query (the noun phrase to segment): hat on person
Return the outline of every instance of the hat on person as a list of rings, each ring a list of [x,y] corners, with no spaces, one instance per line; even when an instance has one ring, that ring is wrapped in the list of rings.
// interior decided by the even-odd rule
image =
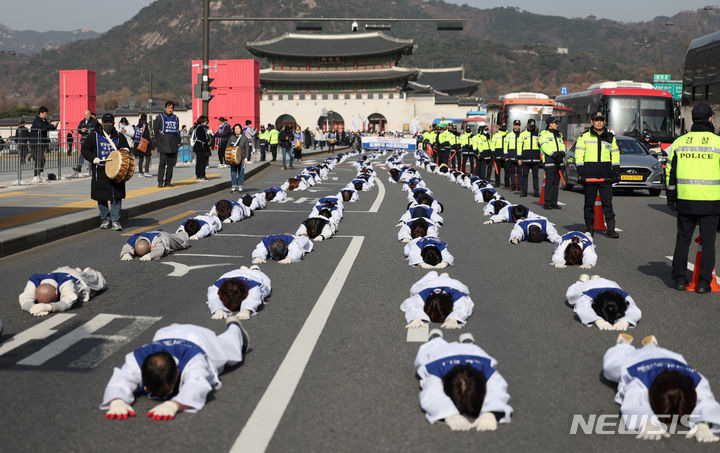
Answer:
[[[700,120],[705,121],[713,115],[713,111],[711,107],[706,103],[700,103],[693,107],[692,112],[692,120]]]
[[[114,123],[114,115],[111,113],[106,113],[104,114],[103,115],[101,121],[103,123]]]
[[[533,126],[536,122],[536,120],[532,118],[530,118],[529,120],[528,118],[527,124],[530,125],[532,124]]]
[[[553,123],[557,123],[558,121],[557,117],[553,116],[551,116],[546,119],[546,124],[549,125]]]
[[[516,120],[513,121],[513,125],[521,125],[521,121],[516,119]]]
[[[593,114],[591,118],[593,121],[596,120],[605,120],[605,118],[602,112],[597,112]]]

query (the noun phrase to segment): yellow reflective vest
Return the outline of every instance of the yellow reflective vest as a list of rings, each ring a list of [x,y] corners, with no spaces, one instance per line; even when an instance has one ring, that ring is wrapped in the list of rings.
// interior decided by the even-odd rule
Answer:
[[[667,190],[676,192],[678,213],[694,215],[709,215],[720,214],[720,137],[709,131],[694,131],[678,137],[668,149],[668,159],[666,179]]]
[[[565,152],[566,148],[564,143],[562,134],[560,133],[555,134],[547,129],[541,132],[539,136],[539,144],[544,165],[547,167],[553,167],[561,163],[560,156],[562,155],[556,153]]]
[[[580,168],[584,168],[584,174],[586,178],[604,178],[608,179],[612,178],[613,170],[619,171],[620,159],[620,152],[614,135],[604,128],[599,135],[592,127],[580,136],[576,142],[574,152],[576,165]]]

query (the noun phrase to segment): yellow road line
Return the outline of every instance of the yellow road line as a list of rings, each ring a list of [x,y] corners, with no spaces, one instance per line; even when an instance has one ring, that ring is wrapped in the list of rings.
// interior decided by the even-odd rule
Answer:
[[[125,234],[131,235],[143,232],[154,229],[160,226],[177,220],[181,218],[187,217],[199,211],[191,210],[191,211],[187,211],[172,217],[163,220],[151,225],[144,227],[139,228],[128,232]]]
[[[63,204],[55,207],[39,209],[35,211],[8,216],[0,219],[0,229],[9,228],[38,221],[57,216],[69,214],[86,209],[97,207],[97,201],[91,200],[81,200]],[[126,194],[126,200],[144,196],[161,191],[174,189],[169,187],[161,188],[152,186],[139,189],[130,190]],[[197,183],[194,177],[172,183],[174,187],[184,186]],[[220,176],[217,174],[212,174],[207,177],[212,180]],[[2,195],[6,196],[13,193],[12,192]]]
[[[25,193],[23,192],[9,192],[1,194],[0,193],[0,197],[4,197],[11,196],[21,195]]]
[[[86,197],[88,196],[87,192],[86,194],[51,194],[29,193],[23,193],[23,196],[33,196],[54,197]]]

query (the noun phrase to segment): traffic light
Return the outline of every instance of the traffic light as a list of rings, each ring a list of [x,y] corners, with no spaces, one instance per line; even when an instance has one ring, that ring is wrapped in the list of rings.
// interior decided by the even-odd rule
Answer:
[[[215,80],[212,78],[208,78],[207,81],[207,91],[203,91],[202,93],[202,97],[203,101],[210,101],[214,96],[210,94],[215,88],[209,85]]]

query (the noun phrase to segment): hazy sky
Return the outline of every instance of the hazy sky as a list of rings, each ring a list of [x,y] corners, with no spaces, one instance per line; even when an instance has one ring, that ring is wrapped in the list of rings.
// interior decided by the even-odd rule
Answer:
[[[103,32],[130,19],[143,7],[153,2],[153,0],[122,0],[116,1],[96,0],[32,0],[31,9],[16,7],[3,7],[0,21],[12,29],[44,31],[51,30],[71,30],[81,28],[88,28],[99,32]],[[709,4],[714,5],[720,0],[686,0],[681,2],[677,0],[601,0],[590,2],[584,1],[524,0],[489,1],[485,0],[446,0],[454,3],[471,5],[480,8],[488,8],[500,6],[517,6],[522,9],[537,13],[570,17],[586,17],[593,14],[597,17],[631,22],[647,20],[659,15],[671,16],[681,10],[701,8]],[[270,5],[278,0],[268,0],[266,4]]]

